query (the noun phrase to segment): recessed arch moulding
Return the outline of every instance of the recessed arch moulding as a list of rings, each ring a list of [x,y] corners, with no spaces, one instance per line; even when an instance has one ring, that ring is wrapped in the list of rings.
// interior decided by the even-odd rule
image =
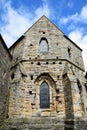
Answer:
[[[45,114],[50,116],[50,114],[55,113],[56,116],[57,114],[57,110],[58,104],[56,100],[57,95],[56,90],[56,84],[54,80],[50,75],[49,73],[43,73],[41,74],[37,77],[35,81],[36,93],[36,100],[35,98],[36,102],[37,108],[39,113],[40,112],[41,115],[45,115],[43,114],[47,113]],[[49,89],[49,107],[44,109],[45,108],[41,108],[40,105],[41,104],[40,97],[40,88],[43,83],[46,83],[48,85]]]

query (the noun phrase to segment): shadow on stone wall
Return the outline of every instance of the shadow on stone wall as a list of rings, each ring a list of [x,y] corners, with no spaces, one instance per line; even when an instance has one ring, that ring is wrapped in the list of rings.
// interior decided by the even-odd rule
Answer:
[[[8,77],[8,72],[5,74],[4,81],[1,76],[0,81],[0,126],[7,117],[8,119],[8,106],[9,94],[8,83],[8,79],[9,75]]]
[[[63,78],[64,89],[64,93],[65,107],[65,112],[66,116],[65,123],[65,130],[74,130],[74,116],[73,103],[72,96],[71,83],[66,73],[65,75],[64,73]]]

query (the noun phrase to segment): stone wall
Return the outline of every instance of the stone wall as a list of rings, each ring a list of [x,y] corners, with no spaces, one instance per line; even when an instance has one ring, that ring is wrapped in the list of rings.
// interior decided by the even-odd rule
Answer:
[[[4,125],[1,127],[0,126],[0,130],[86,130],[87,128],[87,120],[82,119],[68,120],[64,120],[66,121],[53,117],[33,117],[31,118],[22,118],[11,120],[13,119],[6,120]]]
[[[9,90],[8,80],[10,71],[9,69],[10,67],[11,55],[10,55],[6,46],[1,36],[0,37],[0,121],[4,120],[8,115],[8,104]]]

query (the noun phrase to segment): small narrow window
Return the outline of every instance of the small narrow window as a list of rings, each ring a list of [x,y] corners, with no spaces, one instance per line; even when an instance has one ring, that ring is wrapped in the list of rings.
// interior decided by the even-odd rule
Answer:
[[[82,87],[79,80],[77,78],[77,83],[79,91],[80,94],[82,91]]]
[[[48,43],[46,38],[42,38],[40,42],[40,51],[41,53],[45,53],[48,52]]]
[[[33,80],[33,75],[30,76],[31,80]]]
[[[71,56],[71,50],[72,49],[68,48],[68,53],[70,59]]]

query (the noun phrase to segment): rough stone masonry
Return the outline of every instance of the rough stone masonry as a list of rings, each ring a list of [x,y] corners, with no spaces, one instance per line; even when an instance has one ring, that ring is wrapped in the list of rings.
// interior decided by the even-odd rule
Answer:
[[[46,17],[42,16],[39,20],[22,35],[12,46],[8,49],[1,35],[0,36],[0,130],[58,130],[87,130],[87,81],[85,75],[84,65],[82,55],[82,49],[78,46],[71,40],[55,25]]]

